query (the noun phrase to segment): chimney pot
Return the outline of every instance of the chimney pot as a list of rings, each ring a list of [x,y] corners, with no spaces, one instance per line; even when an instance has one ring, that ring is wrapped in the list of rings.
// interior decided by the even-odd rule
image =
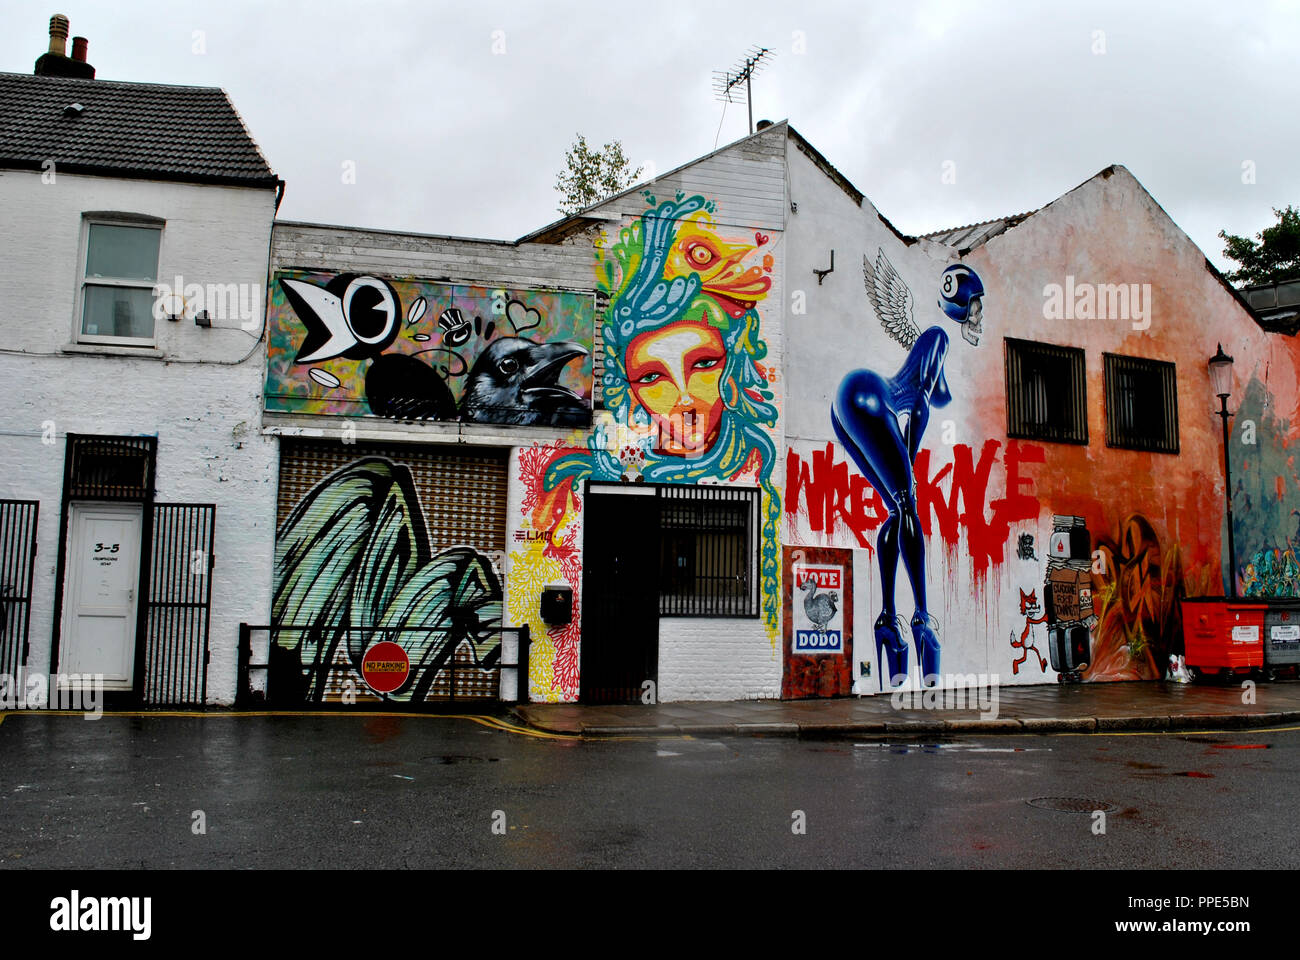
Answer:
[[[67,17],[61,14],[57,14],[51,17],[49,24],[49,52],[61,56],[66,56],[66,41],[69,34],[70,23]]]
[[[67,17],[61,14],[57,14],[50,19],[50,44],[48,52],[42,54],[35,62],[34,74],[38,76],[47,76],[86,79],[95,79],[95,70],[86,60],[88,44],[85,37],[73,37],[73,55],[69,58],[65,52],[70,25]]]

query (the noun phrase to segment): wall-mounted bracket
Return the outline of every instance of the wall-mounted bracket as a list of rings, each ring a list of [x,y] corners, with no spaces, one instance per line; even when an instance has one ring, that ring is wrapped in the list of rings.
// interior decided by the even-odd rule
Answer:
[[[834,250],[832,249],[830,253],[830,266],[824,270],[814,269],[813,273],[817,274],[819,287],[821,285],[826,275],[834,271]]]

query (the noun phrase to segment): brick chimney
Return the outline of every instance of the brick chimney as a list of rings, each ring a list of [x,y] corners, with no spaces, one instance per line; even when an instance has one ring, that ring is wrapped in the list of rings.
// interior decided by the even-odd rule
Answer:
[[[95,70],[86,60],[87,42],[85,38],[77,37],[73,39],[73,57],[66,56],[66,42],[69,34],[70,24],[68,18],[60,13],[50,18],[49,31],[49,51],[39,57],[35,63],[34,73],[39,76],[65,77],[91,79],[95,78]]]

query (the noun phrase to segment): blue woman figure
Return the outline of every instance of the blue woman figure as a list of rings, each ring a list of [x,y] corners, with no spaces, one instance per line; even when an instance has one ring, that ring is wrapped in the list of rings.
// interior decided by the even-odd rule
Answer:
[[[933,407],[946,406],[952,398],[943,370],[950,339],[939,325],[920,332],[911,317],[911,294],[881,251],[874,268],[863,258],[868,294],[887,332],[910,350],[897,374],[887,379],[871,369],[857,369],[843,378],[833,399],[831,415],[833,430],[858,468],[884,501],[888,515],[878,534],[876,544],[883,594],[882,610],[874,625],[882,689],[887,675],[893,687],[907,676],[907,646],[895,607],[895,587],[898,561],[901,554],[915,603],[910,627],[923,683],[931,686],[939,674],[940,646],[928,608],[925,578],[925,544],[918,511],[913,466]],[[963,337],[973,344],[979,343],[982,287],[975,273],[960,264],[949,267],[943,274],[939,304],[947,316],[963,324]]]

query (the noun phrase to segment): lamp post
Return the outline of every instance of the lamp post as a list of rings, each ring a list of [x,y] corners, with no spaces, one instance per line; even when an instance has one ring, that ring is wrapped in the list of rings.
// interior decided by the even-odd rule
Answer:
[[[1232,505],[1232,492],[1229,447],[1229,433],[1227,400],[1231,392],[1233,358],[1223,352],[1219,343],[1216,355],[1209,359],[1208,368],[1213,389],[1220,401],[1220,409],[1218,413],[1222,420],[1224,455],[1226,511],[1227,521],[1228,548],[1230,564],[1231,596],[1234,600],[1238,597]]]

